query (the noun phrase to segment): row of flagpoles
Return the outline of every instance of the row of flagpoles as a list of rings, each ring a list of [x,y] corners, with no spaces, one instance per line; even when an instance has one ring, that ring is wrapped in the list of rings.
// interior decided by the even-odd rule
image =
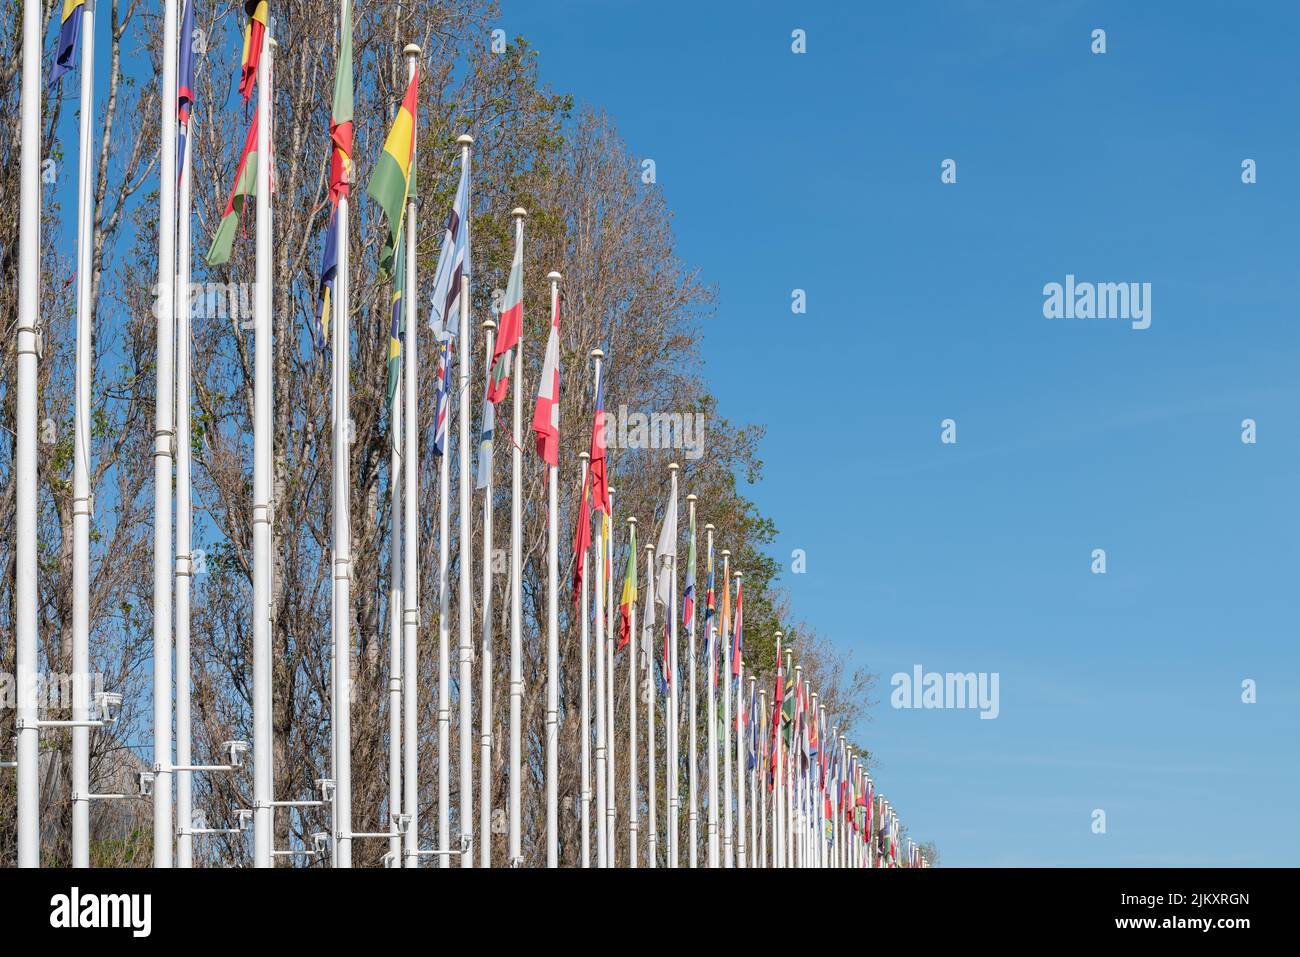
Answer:
[[[491,865],[493,442],[496,409],[511,392],[507,864],[522,864],[522,400],[524,209],[514,210],[514,254],[497,318],[485,321],[484,380],[478,441],[470,434],[471,137],[460,137],[461,171],[435,274],[429,328],[438,349],[433,445],[438,460],[437,826],[433,848],[420,847],[417,697],[420,395],[418,394],[416,155],[420,48],[405,48],[407,88],[366,190],[385,212],[387,231],[379,256],[380,279],[393,284],[387,396],[391,428],[390,637],[387,822],[373,831],[353,830],[349,663],[352,660],[349,363],[349,186],[354,182],[351,0],[341,0],[336,78],[330,120],[330,215],[320,270],[316,347],[332,351],[332,778],[321,782],[321,799],[273,795],[271,685],[272,431],[272,52],[267,0],[248,0],[239,88],[255,106],[234,183],[205,261],[216,268],[230,257],[250,198],[255,206],[254,467],[253,467],[253,807],[239,813],[240,827],[196,827],[192,812],[194,773],[231,773],[242,765],[243,742],[230,742],[224,764],[191,762],[190,647],[190,149],[194,128],[193,0],[186,1],[178,37],[176,0],[164,0],[156,407],[152,781],[155,867],[193,866],[195,836],[237,832],[252,818],[254,865],[267,868],[277,856],[316,856],[329,850],[335,866],[349,868],[356,839],[386,841],[390,866]],[[696,495],[686,495],[689,549],[679,614],[677,464],[656,543],[646,543],[646,592],[639,631],[637,518],[628,516],[624,577],[614,602],[614,501],[604,443],[604,353],[593,350],[595,413],[589,452],[582,453],[571,597],[581,633],[581,866],[617,866],[617,755],[627,760],[626,865],[638,866],[644,808],[646,867],[925,866],[917,847],[900,852],[898,816],[876,793],[862,758],[833,724],[778,632],[772,697],[744,667],[742,576],[722,549],[721,607],[715,589],[714,526],[705,524],[706,584],[702,645],[696,645]],[[89,675],[89,279],[94,3],[67,0],[54,80],[69,69],[79,29],[83,33],[78,191],[73,665],[79,680],[71,722],[40,720],[35,707],[35,321],[38,307],[39,5],[24,5],[17,473],[19,746],[17,759],[20,866],[38,865],[37,735],[42,727],[71,726],[73,747],[73,865],[89,866],[89,802],[126,797],[89,790],[89,731],[111,721],[112,695],[92,708],[84,676]],[[559,424],[560,424],[560,273],[547,275],[552,315],[532,423],[537,453],[547,467],[548,578],[543,776],[547,866],[559,866]],[[457,404],[459,834],[451,835],[450,405]],[[474,805],[471,448],[479,454],[477,489],[483,490],[478,818]],[[328,807],[333,830],[308,848],[273,848],[275,813]],[[617,654],[624,654],[629,715],[622,750],[615,715]],[[699,765],[697,664],[704,665],[704,772]],[[639,774],[638,699],[645,705],[645,787]],[[679,623],[687,632],[685,705],[680,694]],[[641,696],[659,650],[658,695]],[[657,716],[664,722],[663,776],[659,777]],[[662,780],[667,821],[660,825],[656,797]]]

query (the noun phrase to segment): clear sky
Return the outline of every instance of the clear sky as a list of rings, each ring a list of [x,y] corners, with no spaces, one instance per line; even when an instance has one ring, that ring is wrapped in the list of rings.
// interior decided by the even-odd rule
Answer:
[[[1290,5],[980,2],[852,3],[504,0],[501,26],[538,46],[545,81],[611,112],[635,153],[655,160],[683,253],[719,291],[718,318],[706,329],[706,370],[729,417],[768,424],[765,481],[750,492],[780,527],[777,555],[806,550],[807,573],[784,575],[798,612],[881,677],[879,703],[859,736],[877,750],[876,780],[918,838],[937,841],[946,865],[1294,865],[1300,861],[1297,613],[1300,363],[1296,253],[1300,6]],[[893,710],[889,676],[921,664],[927,671],[999,673],[1000,716],[989,721],[968,710]],[[1045,318],[1043,286],[1078,281],[1151,283],[1151,324]],[[940,443],[942,419],[956,420],[957,444]],[[793,289],[807,290],[807,314],[791,314]],[[807,31],[807,53],[791,53],[793,29]],[[1242,160],[1256,161],[1258,183],[1242,184]],[[1090,572],[1095,548],[1106,549],[1106,575]],[[1091,53],[1093,28],[1106,30],[1106,53]],[[1257,443],[1242,443],[1244,418],[1257,420]],[[943,160],[956,160],[957,183],[941,183]],[[1257,681],[1257,704],[1242,703],[1244,679]],[[1107,834],[1092,834],[1093,809],[1105,810]]]

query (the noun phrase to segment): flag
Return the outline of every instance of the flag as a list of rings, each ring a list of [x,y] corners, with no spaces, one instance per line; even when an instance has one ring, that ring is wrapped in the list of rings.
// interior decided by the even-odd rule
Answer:
[[[247,201],[256,196],[258,151],[257,136],[258,116],[255,110],[237,168],[235,180],[216,234],[205,259],[209,266],[217,266],[229,261],[240,218]]]
[[[677,555],[678,521],[677,491],[674,484],[665,512],[655,553],[658,576],[656,587],[660,603],[667,607],[670,597],[673,575],[673,562]]]
[[[574,562],[573,583],[573,604],[578,605],[583,579],[583,558],[590,545],[591,525],[589,492],[590,472],[584,478],[580,499],[579,510],[573,549]],[[485,403],[485,408],[491,405]]]
[[[179,37],[179,46],[177,108],[178,129],[177,142],[177,161],[176,168],[178,183],[181,178],[186,147],[190,114],[194,101],[194,75],[193,36],[194,0],[186,0],[183,13]]]
[[[449,338],[440,343],[435,398],[435,423],[433,443],[434,455],[441,456],[446,454],[449,419],[450,393],[450,368],[452,361],[452,340]],[[486,438],[490,445],[492,424],[490,416],[490,407],[485,407],[483,427],[486,431]],[[481,433],[480,442],[484,439]]]
[[[475,488],[480,489],[489,489],[492,480],[494,428],[495,424],[495,408],[493,404],[486,401],[482,404],[478,463]],[[439,407],[444,417],[441,426],[441,439],[445,447],[446,433],[446,412],[450,399],[448,394],[445,405]],[[450,344],[447,344],[448,360],[450,362]]]
[[[742,622],[743,618],[742,607],[742,584],[738,582],[737,587],[735,613],[733,628],[732,661],[732,677],[738,681],[741,671],[741,658],[743,645],[742,636]]]
[[[433,298],[430,313],[429,326],[439,340],[452,334],[453,322],[459,316],[459,300],[462,284],[461,279],[471,274],[471,263],[468,212],[470,173],[469,162],[467,157],[462,167],[457,191],[447,220],[440,254],[435,275]]]
[[[386,279],[393,275],[398,248],[401,244],[401,233],[406,202],[410,187],[415,149],[415,123],[418,100],[418,69],[412,75],[404,98],[367,187],[367,194],[377,201],[385,213],[389,228],[380,253],[379,268],[381,278]]]
[[[59,37],[48,83],[52,87],[59,83],[63,75],[73,69],[73,57],[77,44],[84,7],[85,0],[64,0]]]
[[[508,392],[511,358],[510,352],[519,341],[522,329],[523,296],[522,289],[522,233],[517,231],[515,248],[502,306],[492,359],[490,365],[489,400],[495,403],[503,400]],[[597,509],[601,509],[602,499],[597,499]],[[594,453],[591,468],[595,468]]]
[[[776,647],[776,672],[773,703],[771,756],[771,767],[773,775],[780,762],[780,741],[783,712],[784,683],[781,646],[781,641],[778,635]],[[774,778],[769,780],[769,790],[774,786]]]
[[[337,208],[331,213],[323,248],[316,320],[313,332],[316,348],[323,353],[327,350],[329,342],[329,327],[335,284],[337,277]]]
[[[759,739],[758,701],[757,694],[757,683],[752,683],[751,688],[751,696],[749,710],[751,716],[750,727],[750,732],[747,751],[747,770],[752,772],[755,768],[758,757],[760,744]]]
[[[537,453],[552,468],[558,467],[559,421],[560,414],[559,399],[560,378],[559,357],[559,304],[557,291],[553,307],[553,314],[551,327],[547,342],[532,426],[532,430],[535,434]]]
[[[386,395],[390,410],[394,401],[401,365],[402,336],[404,331],[404,312],[402,302],[405,277],[405,244],[399,244],[396,260],[396,273],[392,286],[392,316],[387,359],[387,390]]]
[[[334,85],[329,131],[331,147],[329,188],[331,203],[336,204],[339,198],[348,195],[352,174],[353,136],[353,68],[352,45],[352,0],[346,0],[342,15],[339,52]]]
[[[239,90],[246,105],[255,87],[265,31],[268,18],[267,12],[268,0],[246,0],[244,6],[249,19],[244,30]]]
[[[716,628],[716,608],[714,586],[714,565],[712,543],[710,542],[707,553],[706,604],[704,614],[704,622],[705,634],[704,649],[706,673],[710,680],[710,690],[713,690],[715,682],[716,655],[713,640],[713,634]]]
[[[590,451],[590,473],[592,480],[593,495],[597,510],[605,514],[609,512],[609,491],[605,441],[605,419],[603,401],[603,389],[604,369],[603,365],[597,370],[595,393],[595,404]]]
[[[696,566],[696,541],[694,512],[692,510],[689,521],[689,541],[685,588],[683,599],[683,627],[689,629],[694,617]]]
[[[638,596],[637,587],[637,547],[635,525],[629,527],[629,552],[620,604],[619,641],[617,650],[621,651],[629,642],[631,631],[631,614]]]

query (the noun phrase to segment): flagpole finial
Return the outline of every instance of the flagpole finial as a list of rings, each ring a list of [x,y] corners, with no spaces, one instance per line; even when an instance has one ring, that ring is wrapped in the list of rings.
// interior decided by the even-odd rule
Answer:
[[[629,516],[626,520],[628,525],[635,526],[638,520],[633,516]]]
[[[512,218],[519,219],[527,218],[528,213],[523,207],[516,207],[510,214]]]
[[[670,472],[676,472],[680,467],[679,463],[674,462],[670,462],[667,466]]]
[[[579,458],[584,461],[589,460],[590,456],[590,452],[584,451],[579,454]]]
[[[490,318],[482,320],[481,327],[484,330],[492,330],[496,328],[496,322]]]
[[[739,571],[734,572],[734,578],[739,579],[743,578],[743,574]]]
[[[600,348],[596,348],[590,351],[590,357],[594,359],[600,359],[604,357],[604,352]]]
[[[731,553],[730,549],[721,549],[720,554],[724,557],[729,557]]]
[[[698,496],[694,493],[691,493],[686,496],[686,501],[689,503],[693,503],[698,500]]]
[[[704,531],[715,531],[715,526],[711,523],[706,523],[704,527]]]
[[[462,134],[457,137],[456,144],[462,147],[468,147],[473,145],[475,139],[469,134]]]
[[[653,552],[654,548],[655,547],[653,543],[648,543],[643,547],[649,552]]]
[[[547,280],[557,284],[561,282],[562,278],[562,274],[558,271],[553,270],[547,274]]]
[[[417,44],[409,43],[403,48],[403,55],[407,57],[414,58],[418,57],[421,53],[421,49]]]
[[[783,632],[779,630],[774,631],[774,636],[779,639],[783,636]]]

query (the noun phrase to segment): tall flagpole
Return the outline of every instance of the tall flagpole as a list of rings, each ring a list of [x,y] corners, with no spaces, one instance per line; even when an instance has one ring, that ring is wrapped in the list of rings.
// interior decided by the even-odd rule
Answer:
[[[653,666],[652,657],[656,645],[652,631],[645,647],[646,676],[652,688],[647,710],[647,726],[648,779],[647,784],[648,834],[647,855],[649,868],[657,868],[657,847],[658,843],[656,807],[657,793],[655,716],[657,696],[653,688]],[[653,611],[655,567],[655,545],[647,542],[645,546],[646,555],[648,607]]]
[[[597,868],[608,867],[607,785],[606,756],[607,739],[606,730],[604,633],[605,629],[604,602],[604,519],[597,524],[594,554],[596,577],[594,588],[596,626],[594,640],[595,674],[596,743],[595,749],[596,801],[595,825],[597,833]],[[599,385],[603,351],[598,348],[590,352],[594,362],[595,383]]]
[[[727,632],[733,624],[729,619],[719,631],[719,642],[722,647],[722,669],[717,683],[723,705],[723,731],[722,750],[723,758],[722,835],[723,857],[722,866],[728,868],[734,867],[732,799],[731,702],[730,684],[731,678],[731,637]],[[726,589],[730,580],[730,551],[725,549],[721,552],[723,559],[723,582]]]
[[[39,776],[39,740],[37,702],[38,585],[37,580],[37,429],[38,325],[40,306],[41,117],[43,94],[40,71],[42,42],[42,4],[24,3],[21,108],[21,200],[19,210],[19,310],[16,334],[17,378],[15,468],[16,584],[15,590],[17,699],[18,710],[17,781],[18,864],[22,868],[40,867]],[[169,1],[165,19],[175,35],[175,14]],[[164,269],[160,293],[170,288],[169,269]],[[163,90],[164,135],[169,104]],[[159,322],[160,356],[162,344],[164,322]],[[160,302],[159,317],[171,314]],[[156,538],[166,524],[160,521],[156,523]],[[155,559],[155,585],[160,577]]]
[[[191,421],[191,329],[190,325],[191,221],[191,163],[193,148],[186,148],[181,166],[178,226],[176,313],[177,390],[176,539],[175,573],[176,579],[176,644],[175,653],[176,763],[181,769],[192,766],[192,750],[190,648],[192,562]],[[193,867],[192,774],[191,770],[178,770],[176,779],[177,867]],[[186,140],[192,137],[194,125],[192,117],[186,123]]]
[[[254,372],[253,567],[254,667],[253,695],[254,743],[254,857],[257,868],[273,867],[272,773],[273,749],[271,716],[272,680],[271,587],[272,382],[271,217],[270,190],[272,157],[270,131],[271,98],[269,84],[272,46],[269,29],[263,35],[263,46],[258,68],[256,121],[259,156],[256,171],[256,268]],[[173,136],[164,139],[164,157],[175,154]],[[175,34],[164,40],[170,54],[175,52]],[[162,176],[175,179],[166,165]]]
[[[755,774],[758,779],[756,786],[759,817],[757,855],[757,867],[765,869],[768,865],[768,818],[766,776],[768,730],[767,723],[767,694],[765,688],[759,691],[759,710],[756,718],[759,722]]]
[[[760,866],[757,859],[762,855],[758,832],[761,813],[759,809],[758,784],[761,768],[761,748],[756,746],[754,753],[754,767],[750,770],[746,761],[749,789],[749,849],[748,866],[752,868]],[[749,740],[754,740],[756,731],[761,743],[761,710],[756,714],[750,714],[749,721],[759,723],[748,735]],[[751,693],[749,698],[750,702],[757,702],[755,677],[751,676],[749,680]]]
[[[510,697],[509,864],[513,867],[522,865],[521,837],[522,833],[521,779],[522,769],[522,705],[523,689],[522,666],[522,443],[522,356],[524,340],[522,330],[513,351],[514,378],[512,425],[511,570]],[[515,221],[517,243],[522,249],[524,220],[528,213],[523,208],[515,208],[511,214]]]
[[[459,674],[458,684],[459,716],[460,862],[462,867],[473,867],[473,804],[472,781],[473,743],[472,712],[472,636],[473,600],[471,574],[472,556],[470,451],[475,447],[470,430],[471,376],[469,312],[470,276],[462,274],[459,301],[460,319],[458,331],[458,432],[459,483],[458,510],[459,536],[458,644]],[[469,171],[473,138],[463,133],[457,140],[462,152],[462,169]],[[465,211],[468,223],[473,208],[471,180]]]
[[[697,676],[696,619],[698,615],[698,592],[692,580],[693,603],[688,635],[689,683],[688,777],[689,783],[688,821],[689,825],[689,866],[693,869],[698,867],[698,781],[697,748]],[[695,515],[697,496],[692,493],[687,496],[692,555],[694,548]],[[695,573],[693,564],[689,572]]]
[[[582,564],[580,592],[581,690],[580,694],[581,714],[580,719],[581,757],[580,812],[581,822],[581,867],[590,868],[591,792],[591,723],[590,690],[591,686],[590,663],[591,654],[590,643],[588,581],[589,548],[584,548],[580,556],[574,556],[574,561]],[[582,475],[580,487],[582,495],[586,495],[590,453],[585,451],[579,454]]]
[[[716,651],[713,640],[716,629],[716,608],[715,614],[706,619],[705,640],[708,657],[708,668],[706,676],[706,692],[708,700],[706,714],[707,733],[708,797],[707,835],[708,839],[708,867],[715,870],[719,865],[718,801],[717,774],[716,693]],[[713,540],[714,526],[710,522],[706,526],[708,565],[711,571],[713,565]]]
[[[91,199],[94,185],[90,127],[94,117],[93,85],[95,0],[89,0],[82,6],[79,129],[77,233],[77,319],[73,490],[73,634],[72,639],[73,721],[84,722],[90,720],[89,703],[90,658],[89,653],[89,532],[91,516],[91,498],[89,472],[89,427],[93,361],[93,305],[91,301],[92,213]],[[77,868],[89,868],[89,751],[90,729],[86,726],[72,727],[72,865]]]
[[[480,769],[480,794],[479,863],[482,868],[491,867],[491,771],[494,650],[492,640],[493,616],[492,560],[493,542],[493,476],[486,455],[481,458],[479,480],[484,492],[481,576],[482,603],[482,635],[480,659]],[[485,338],[485,370],[490,370],[494,346],[495,321],[489,318],[482,322]]]
[[[403,602],[401,645],[403,656],[401,691],[403,710],[403,792],[399,810],[408,816],[404,840],[406,853],[405,866],[419,867],[417,706],[419,697],[418,658],[419,595],[418,589],[419,519],[419,462],[418,349],[419,325],[416,312],[417,281],[416,226],[417,207],[414,188],[408,195],[406,213],[406,285],[404,299],[406,333],[403,338],[405,391],[404,477]],[[420,48],[413,43],[405,47],[411,77],[417,72]],[[418,162],[413,155],[410,173],[412,187],[416,182]],[[399,855],[395,865],[403,861]]]
[[[744,742],[746,732],[744,728],[744,667],[742,659],[737,666],[739,670],[735,683],[736,709],[736,790],[737,812],[736,831],[737,835],[736,848],[736,867],[744,869],[747,865],[746,825],[746,810]],[[737,572],[735,576],[737,580],[737,592],[739,593],[741,573]]]
[[[607,806],[606,810],[607,846],[607,866],[616,867],[617,854],[616,819],[616,771],[615,698],[614,642],[616,606],[613,601],[613,588],[614,514],[613,507],[615,488],[610,485],[608,498],[609,506],[609,539],[606,543],[605,606],[606,617],[605,640],[606,707],[606,738]]]
[[[401,812],[402,738],[402,678],[403,552],[402,547],[403,515],[403,416],[405,371],[399,359],[389,410],[390,460],[388,474],[390,501],[389,568],[389,593],[388,758],[388,803],[389,863],[400,863],[402,839],[396,823]],[[413,264],[409,262],[413,239],[411,218],[403,214],[402,218],[406,231],[406,251],[403,255],[408,273]],[[408,84],[416,65],[409,45],[403,52],[407,59]],[[393,291],[402,296],[403,326],[407,321],[406,289]],[[408,211],[411,205],[409,189],[404,201]],[[404,328],[400,334],[402,341],[408,337]],[[395,237],[395,244],[403,241],[403,237]],[[395,249],[394,260],[399,257]]]
[[[629,868],[638,868],[638,766],[636,726],[637,722],[636,701],[637,697],[636,676],[637,634],[636,602],[632,600],[629,612],[629,628],[627,649],[628,713],[628,828]],[[636,518],[629,515],[628,522],[630,547],[634,546]]]
[[[680,715],[678,688],[679,680],[678,657],[677,582],[676,540],[670,559],[671,584],[668,606],[670,641],[669,662],[671,677],[669,684],[669,719],[666,724],[669,735],[668,791],[669,815],[669,866],[676,869],[679,865],[679,827],[680,821],[679,766],[680,762],[679,747]],[[673,462],[668,465],[671,478],[670,502],[676,509],[678,463]],[[676,529],[676,516],[672,517]]]
[[[559,701],[558,678],[558,465],[548,467],[548,590],[546,735],[547,867],[558,868],[558,715]],[[552,323],[558,314],[560,273],[552,270],[547,276],[551,287]],[[551,398],[558,403],[560,397],[556,395]]]
[[[350,592],[351,572],[350,478],[350,347],[348,211],[349,207],[349,189],[343,189],[338,197],[336,209],[336,274],[333,295],[334,335],[332,344],[333,442],[333,581],[334,672],[333,707],[335,784],[334,797],[334,867],[351,867],[351,734],[350,727],[352,622]],[[348,0],[340,0],[340,30],[345,29],[345,19],[350,13]],[[351,163],[345,163],[343,173],[346,184],[352,181]]]
[[[774,752],[775,762],[774,768],[773,809],[773,845],[772,860],[774,868],[784,868],[785,864],[785,824],[783,808],[784,735],[781,727],[782,715],[775,708],[784,708],[784,696],[787,692],[785,676],[788,672],[778,657],[776,666],[782,673],[782,699],[774,702],[773,720],[775,724],[772,732],[775,742]],[[782,633],[778,630],[774,635],[779,654]]]
[[[153,671],[154,720],[154,867],[168,868],[173,865],[172,748],[172,546],[172,500],[174,429],[174,361],[176,189],[176,88],[178,23],[175,0],[164,0],[163,66],[161,106],[160,172],[159,299],[158,310],[154,471],[155,479]],[[259,190],[257,231],[260,250],[263,230],[262,196]],[[258,80],[259,100],[266,84],[264,71]],[[259,302],[262,287],[259,271]],[[264,110],[258,114],[264,122]]]

